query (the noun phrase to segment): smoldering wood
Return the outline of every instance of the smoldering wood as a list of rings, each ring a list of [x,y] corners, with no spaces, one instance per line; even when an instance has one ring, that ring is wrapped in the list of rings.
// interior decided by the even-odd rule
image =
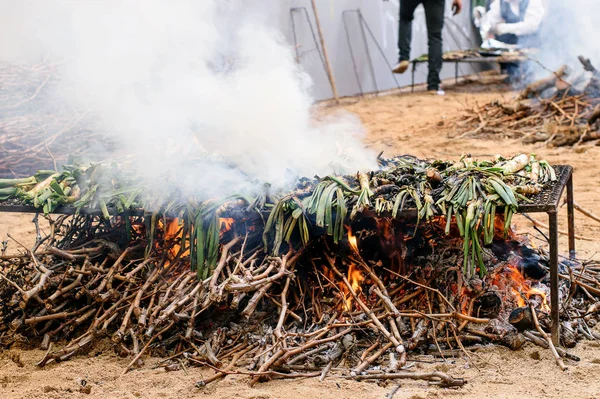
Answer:
[[[528,85],[523,91],[518,98],[524,99],[541,94],[545,90],[556,85],[559,82],[561,82],[563,77],[568,70],[566,65],[563,65],[555,71],[552,75],[548,77],[534,82]]]

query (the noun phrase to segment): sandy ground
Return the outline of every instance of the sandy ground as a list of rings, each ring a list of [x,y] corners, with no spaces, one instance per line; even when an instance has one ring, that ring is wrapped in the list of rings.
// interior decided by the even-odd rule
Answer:
[[[316,380],[272,381],[249,389],[246,376],[233,376],[203,389],[196,389],[193,383],[212,372],[195,368],[173,372],[155,367],[159,359],[147,358],[145,368],[121,376],[128,360],[117,358],[109,348],[96,347],[86,356],[80,356],[67,362],[40,369],[34,365],[44,354],[38,350],[15,350],[0,352],[0,399],[34,398],[42,399],[76,397],[128,399],[141,398],[241,398],[250,399],[312,397],[317,398],[385,398],[395,384],[382,385],[329,378],[321,383]],[[595,160],[600,154],[600,147],[584,147],[577,149],[549,149],[523,145],[517,141],[501,139],[494,141],[451,138],[457,136],[452,122],[466,108],[511,94],[485,89],[476,90],[457,87],[448,91],[445,97],[421,93],[345,101],[341,108],[356,114],[361,118],[368,132],[365,143],[375,150],[391,155],[409,153],[420,157],[457,158],[463,153],[470,153],[475,157],[490,157],[495,154],[512,155],[518,152],[534,152],[556,164],[572,164],[575,168],[575,198],[580,205],[599,214],[594,202],[600,191],[600,166]],[[563,373],[554,364],[550,352],[531,346],[516,352],[501,347],[481,348],[466,357],[440,362],[430,358],[418,358],[413,370],[442,370],[456,377],[467,378],[468,384],[462,389],[441,389],[427,386],[424,382],[403,382],[394,398],[483,398],[596,398],[600,397],[600,343],[582,342],[572,351],[583,359],[578,363],[568,362],[569,370]],[[35,231],[28,215],[0,215],[0,241],[5,240],[7,231],[27,245],[33,242]],[[600,224],[577,214],[576,218],[577,234],[588,237],[598,237]],[[592,241],[577,241],[580,257],[596,257],[597,243]],[[523,219],[516,219],[520,231],[531,231],[531,224]],[[92,388],[89,395],[77,390],[82,379]],[[562,208],[560,217],[561,228],[566,230],[566,210]],[[13,355],[20,356],[23,368],[10,359]],[[561,251],[566,252],[566,237],[560,237]]]

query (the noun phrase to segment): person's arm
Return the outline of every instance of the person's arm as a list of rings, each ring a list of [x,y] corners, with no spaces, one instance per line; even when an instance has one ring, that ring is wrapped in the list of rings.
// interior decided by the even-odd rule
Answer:
[[[500,0],[496,0],[491,3],[489,11],[485,15],[482,21],[482,31],[484,31],[485,35],[482,34],[482,37],[487,38],[483,36],[485,36],[490,33],[495,31],[496,26],[504,22],[501,15],[500,4]]]
[[[516,34],[514,35],[520,36],[532,34],[538,31],[544,16],[544,9],[542,0],[530,0],[530,2],[523,21],[518,23],[506,24],[502,27],[503,33]]]

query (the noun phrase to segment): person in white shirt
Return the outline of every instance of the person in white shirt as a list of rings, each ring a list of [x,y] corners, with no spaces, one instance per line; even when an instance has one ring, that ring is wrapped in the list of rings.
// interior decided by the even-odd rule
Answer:
[[[493,38],[501,42],[522,47],[539,47],[541,43],[538,33],[543,20],[545,11],[544,7],[543,0],[494,0],[485,16],[485,24],[488,28],[487,37],[483,37],[483,39]]]

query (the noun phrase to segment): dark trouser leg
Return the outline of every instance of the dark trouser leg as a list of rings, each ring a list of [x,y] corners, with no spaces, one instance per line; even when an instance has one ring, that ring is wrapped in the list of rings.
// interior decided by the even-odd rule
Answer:
[[[428,84],[428,90],[437,90],[440,85],[440,79],[439,75],[442,67],[442,31],[444,23],[445,0],[423,0],[425,10],[427,30],[428,32],[429,63]]]
[[[400,61],[406,61],[410,60],[410,51],[412,35],[412,23],[416,7],[420,4],[422,0],[401,0],[400,3],[399,31],[398,40],[398,46],[400,54]]]

